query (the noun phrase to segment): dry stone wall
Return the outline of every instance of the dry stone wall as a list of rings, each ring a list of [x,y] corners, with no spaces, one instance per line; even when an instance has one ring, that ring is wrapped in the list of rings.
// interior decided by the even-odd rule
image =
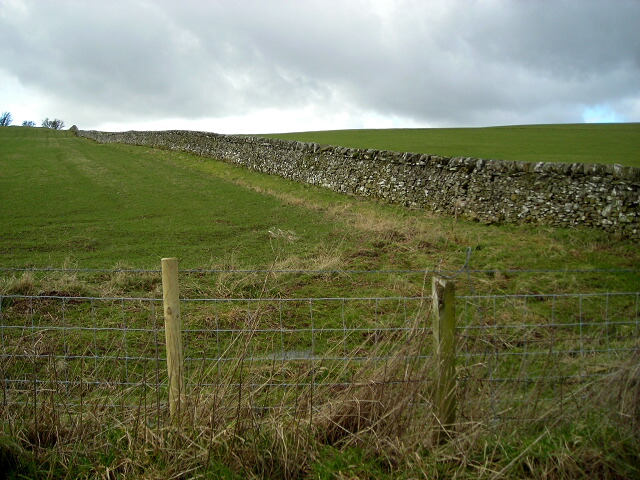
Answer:
[[[125,143],[186,152],[214,158],[262,172],[331,189],[340,193],[370,197],[393,203],[460,216],[488,223],[508,222],[517,223],[529,222],[562,227],[587,226],[601,229],[640,241],[640,169],[616,165],[518,162],[347,148],[283,140],[188,131],[132,131],[115,133],[77,130],[76,134],[103,143]]]

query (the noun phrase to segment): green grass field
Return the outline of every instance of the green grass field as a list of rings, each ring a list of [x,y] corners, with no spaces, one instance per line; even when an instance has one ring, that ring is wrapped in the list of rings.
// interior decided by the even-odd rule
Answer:
[[[618,164],[640,167],[640,122],[619,124],[587,124],[533,125],[475,128],[399,129],[321,131],[266,135],[270,137],[350,147],[455,156],[539,162],[589,163]]]
[[[102,145],[62,132],[36,128],[0,128],[0,199],[2,203],[0,245],[3,266],[110,268],[123,264],[143,268],[157,268],[160,257],[177,256],[184,268],[208,268],[233,265],[237,267],[264,268],[283,261],[310,268],[329,261],[344,269],[392,269],[459,268],[465,261],[466,249],[473,249],[471,266],[480,269],[630,268],[638,265],[639,254],[633,243],[588,229],[559,229],[529,225],[490,226],[367,201],[257,173],[188,154],[123,145]]]
[[[270,231],[295,231],[297,241],[286,244],[287,253],[305,255],[324,248],[331,249],[343,228],[338,223],[323,221],[321,215],[241,186],[223,178],[204,174],[185,165],[187,156],[120,145],[99,145],[75,137],[69,133],[40,129],[13,128],[0,130],[1,156],[1,239],[2,263],[7,266],[60,266],[65,262],[85,268],[110,268],[121,262],[140,267],[157,267],[159,257],[178,256],[185,267],[200,267],[233,259],[241,263],[263,265],[274,259],[273,243],[278,241]]]
[[[13,127],[0,130],[0,268],[45,267],[91,269],[159,269],[161,257],[179,257],[181,269],[217,269],[216,273],[185,273],[180,282],[183,298],[221,298],[229,301],[218,305],[196,302],[185,304],[184,323],[190,331],[187,352],[196,357],[219,357],[221,348],[239,361],[220,369],[218,380],[241,385],[220,390],[213,398],[197,382],[211,380],[213,367],[192,368],[195,398],[189,405],[190,423],[179,426],[158,422],[154,396],[142,396],[133,389],[96,391],[86,384],[101,376],[112,382],[151,375],[156,350],[148,318],[162,323],[161,308],[146,300],[75,300],[77,296],[159,298],[163,294],[157,272],[1,272],[0,296],[24,294],[41,298],[5,298],[0,304],[2,349],[16,353],[2,358],[2,373],[26,377],[29,387],[19,391],[4,383],[1,393],[0,471],[12,471],[15,478],[339,478],[631,478],[640,472],[637,431],[630,428],[638,418],[637,358],[623,353],[637,349],[638,310],[636,297],[562,297],[568,293],[638,292],[640,251],[632,241],[584,228],[563,229],[530,225],[487,225],[349,197],[188,154],[124,145],[103,145],[56,130]],[[439,442],[429,412],[417,412],[413,423],[404,416],[380,415],[376,402],[427,401],[395,387],[380,397],[375,390],[351,400],[337,432],[321,420],[297,416],[253,416],[251,400],[278,401],[259,390],[251,399],[242,383],[304,382],[327,375],[355,375],[366,385],[376,385],[374,380],[421,373],[402,356],[431,338],[421,326],[400,339],[384,329],[426,316],[425,305],[401,298],[427,294],[432,270],[460,271],[456,278],[459,295],[530,294],[528,299],[508,297],[461,302],[460,319],[477,327],[490,320],[510,329],[464,330],[465,347],[479,356],[459,367],[461,375],[491,365],[496,375],[515,375],[519,387],[496,394],[496,402],[543,414],[545,422],[494,426],[481,422],[489,383],[466,384],[462,400],[471,413],[448,442]],[[315,351],[356,357],[398,351],[398,365],[330,363],[314,364],[268,362],[283,344],[292,351],[306,348],[310,337],[296,328],[319,329],[313,338]],[[559,363],[553,372],[599,374],[598,380],[575,393],[570,385],[535,382],[551,361]],[[286,402],[325,401],[324,415],[342,398],[340,391],[311,392],[294,392]],[[93,395],[113,395],[113,401],[138,402],[138,408],[114,414],[90,406]],[[55,405],[80,396],[87,403],[85,414],[78,417]],[[318,298],[248,308],[245,298]],[[29,400],[19,408],[5,402],[23,394],[27,400],[33,388],[42,391],[37,405]],[[243,363],[248,348],[268,361],[253,367]],[[375,300],[332,301],[332,297],[381,297]],[[326,132],[327,143],[344,144],[336,132]],[[58,379],[77,379],[80,385],[59,387]],[[372,143],[364,147],[420,151]],[[364,329],[347,335],[346,322]],[[482,356],[488,345],[502,356]],[[407,421],[407,432],[398,430],[398,420]],[[199,330],[223,327],[221,335]],[[403,131],[390,131],[402,145]],[[238,405],[229,418],[224,405]],[[64,300],[49,300],[42,295],[63,295]],[[380,275],[353,272],[394,270]],[[548,405],[555,398],[566,398],[562,405]],[[286,326],[286,339],[276,328]],[[571,352],[558,358],[558,349]],[[34,380],[44,374],[41,387]]]

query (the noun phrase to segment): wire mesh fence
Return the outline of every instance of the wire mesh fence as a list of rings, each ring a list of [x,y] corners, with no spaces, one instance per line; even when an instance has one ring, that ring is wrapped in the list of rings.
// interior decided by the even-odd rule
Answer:
[[[308,419],[348,390],[416,389],[420,394],[412,397],[411,408],[430,410],[434,377],[430,295],[409,296],[190,298],[181,299],[184,351],[184,409],[204,409],[229,418],[250,410],[253,419],[284,411]],[[610,293],[498,295],[462,295],[457,297],[457,392],[459,421],[496,423],[545,419],[552,406],[578,412],[588,386],[609,377],[640,348],[640,293]],[[111,410],[118,414],[141,412],[149,423],[166,423],[168,384],[162,298],[93,297],[60,294],[36,295],[4,294],[0,296],[0,360],[3,415],[37,415],[39,409],[55,407],[66,413]]]
[[[460,393],[461,398],[473,403],[475,408],[460,408],[462,416],[467,411],[478,412],[479,406],[485,421],[520,420],[535,419],[557,409],[579,411],[590,385],[597,389],[598,381],[613,377],[618,370],[640,348],[639,307],[640,293],[602,293],[596,294],[505,295],[459,297],[460,314],[458,331],[461,344],[459,359],[459,380],[465,393]]]
[[[384,363],[393,358],[396,342],[417,332],[413,322],[424,312],[424,298],[390,298],[210,299],[182,299],[183,332],[186,396],[206,390],[219,397],[223,391],[232,398],[221,402],[231,409],[241,388],[252,409],[292,408],[283,399],[299,399],[305,395],[317,396],[320,389],[340,389],[350,384],[357,367],[365,362]],[[3,404],[36,405],[39,393],[54,391],[66,408],[90,404],[104,408],[135,408],[142,403],[160,410],[167,409],[167,374],[161,299],[120,298],[44,297],[10,295],[2,297],[0,332],[2,352]]]

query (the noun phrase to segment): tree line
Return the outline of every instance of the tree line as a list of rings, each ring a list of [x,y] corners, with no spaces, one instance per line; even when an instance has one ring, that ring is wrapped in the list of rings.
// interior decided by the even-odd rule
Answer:
[[[64,121],[60,119],[52,119],[46,118],[42,120],[41,125],[43,127],[52,129],[59,130],[63,129],[65,125]],[[0,127],[9,126],[12,124],[13,119],[11,113],[5,110],[0,116]],[[36,122],[29,120],[25,120],[22,124],[23,127],[36,127]]]

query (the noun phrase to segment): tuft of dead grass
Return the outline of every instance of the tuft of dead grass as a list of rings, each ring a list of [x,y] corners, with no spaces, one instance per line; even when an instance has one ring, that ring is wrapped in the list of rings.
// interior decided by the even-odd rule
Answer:
[[[33,272],[29,271],[26,271],[19,275],[13,275],[5,277],[0,277],[0,293],[8,295],[32,295],[36,294],[36,281]]]
[[[601,381],[593,385],[591,394],[595,403],[608,410],[612,416],[620,422],[631,426],[640,439],[640,345],[637,345],[633,354],[615,370]]]

